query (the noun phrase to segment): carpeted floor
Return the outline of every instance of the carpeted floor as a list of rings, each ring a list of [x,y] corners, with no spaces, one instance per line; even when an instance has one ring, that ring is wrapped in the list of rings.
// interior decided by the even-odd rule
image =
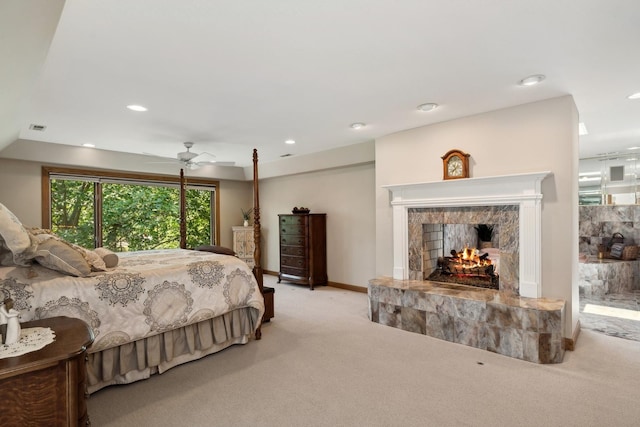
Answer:
[[[275,277],[266,276],[265,285],[275,287],[275,318],[263,327],[263,340],[237,346],[131,385],[109,387],[92,395],[87,403],[93,426],[590,426],[636,426],[640,424],[640,342],[620,339],[588,330],[582,330],[575,352],[567,352],[563,364],[539,365],[373,323],[367,319],[367,295],[329,287],[318,287],[313,292],[303,286],[275,282]]]

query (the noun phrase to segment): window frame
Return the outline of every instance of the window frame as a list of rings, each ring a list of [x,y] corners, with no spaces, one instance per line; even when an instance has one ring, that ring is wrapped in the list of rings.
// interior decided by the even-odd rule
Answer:
[[[124,172],[93,169],[82,169],[47,166],[41,166],[41,186],[42,190],[41,199],[42,213],[41,211],[42,228],[51,229],[51,175],[59,175],[82,178],[90,180],[110,179],[142,183],[147,182],[154,182],[175,185],[180,187],[180,177],[171,175]],[[214,191],[215,217],[212,223],[215,229],[212,234],[214,246],[220,239],[220,181],[212,179],[190,177],[184,176],[185,188],[201,186],[214,187]],[[102,198],[101,191],[96,191],[94,183],[94,198],[96,229],[102,228],[96,226],[102,222]],[[94,234],[94,240],[98,235]],[[100,229],[97,233],[101,233]]]

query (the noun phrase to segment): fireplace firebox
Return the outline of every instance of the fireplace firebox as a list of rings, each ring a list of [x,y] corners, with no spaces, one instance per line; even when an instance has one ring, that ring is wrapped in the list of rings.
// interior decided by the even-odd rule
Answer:
[[[422,231],[422,279],[426,280],[461,284],[483,288],[499,290],[499,264],[500,250],[493,246],[499,246],[499,224],[423,224]],[[471,214],[477,217],[484,216],[479,214],[480,210],[477,208],[473,210],[465,210],[465,215],[456,214],[455,210],[447,211],[447,216],[452,219]],[[491,228],[491,237],[480,236],[479,229]],[[420,236],[409,236],[409,241],[419,240]],[[420,212],[411,211],[411,215],[420,215]],[[437,214],[431,210],[430,215]],[[492,210],[489,214],[495,214]]]

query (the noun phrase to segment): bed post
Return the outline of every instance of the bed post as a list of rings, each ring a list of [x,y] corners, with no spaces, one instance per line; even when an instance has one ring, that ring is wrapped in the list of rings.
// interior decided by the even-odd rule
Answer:
[[[253,273],[259,286],[260,291],[264,296],[263,287],[263,272],[260,261],[261,255],[261,250],[260,243],[261,239],[260,232],[260,217],[259,198],[258,175],[258,158],[257,149],[254,148],[253,153],[253,177],[254,199],[254,264]],[[261,339],[261,326],[259,326],[255,333],[256,340]]]
[[[259,199],[258,174],[258,158],[257,149],[253,149],[253,176],[254,198],[254,242],[255,246],[254,255],[254,263],[255,265],[253,271],[261,291],[263,290],[263,272],[260,261],[261,257],[261,245],[260,247],[261,235]]]
[[[180,249],[186,249],[186,196],[185,192],[186,190],[184,174],[184,171],[181,167],[180,172],[180,189],[179,193],[180,201],[180,221],[179,225],[180,241]]]

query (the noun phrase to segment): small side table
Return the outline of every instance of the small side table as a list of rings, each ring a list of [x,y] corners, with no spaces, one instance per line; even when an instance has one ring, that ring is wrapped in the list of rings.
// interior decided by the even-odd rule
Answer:
[[[21,328],[44,327],[50,328],[56,333],[55,341],[41,349],[19,356],[0,359],[0,425],[39,426],[43,425],[60,426],[79,426],[90,425],[86,402],[86,350],[94,341],[93,333],[86,323],[79,319],[64,317],[55,317],[22,323]]]

